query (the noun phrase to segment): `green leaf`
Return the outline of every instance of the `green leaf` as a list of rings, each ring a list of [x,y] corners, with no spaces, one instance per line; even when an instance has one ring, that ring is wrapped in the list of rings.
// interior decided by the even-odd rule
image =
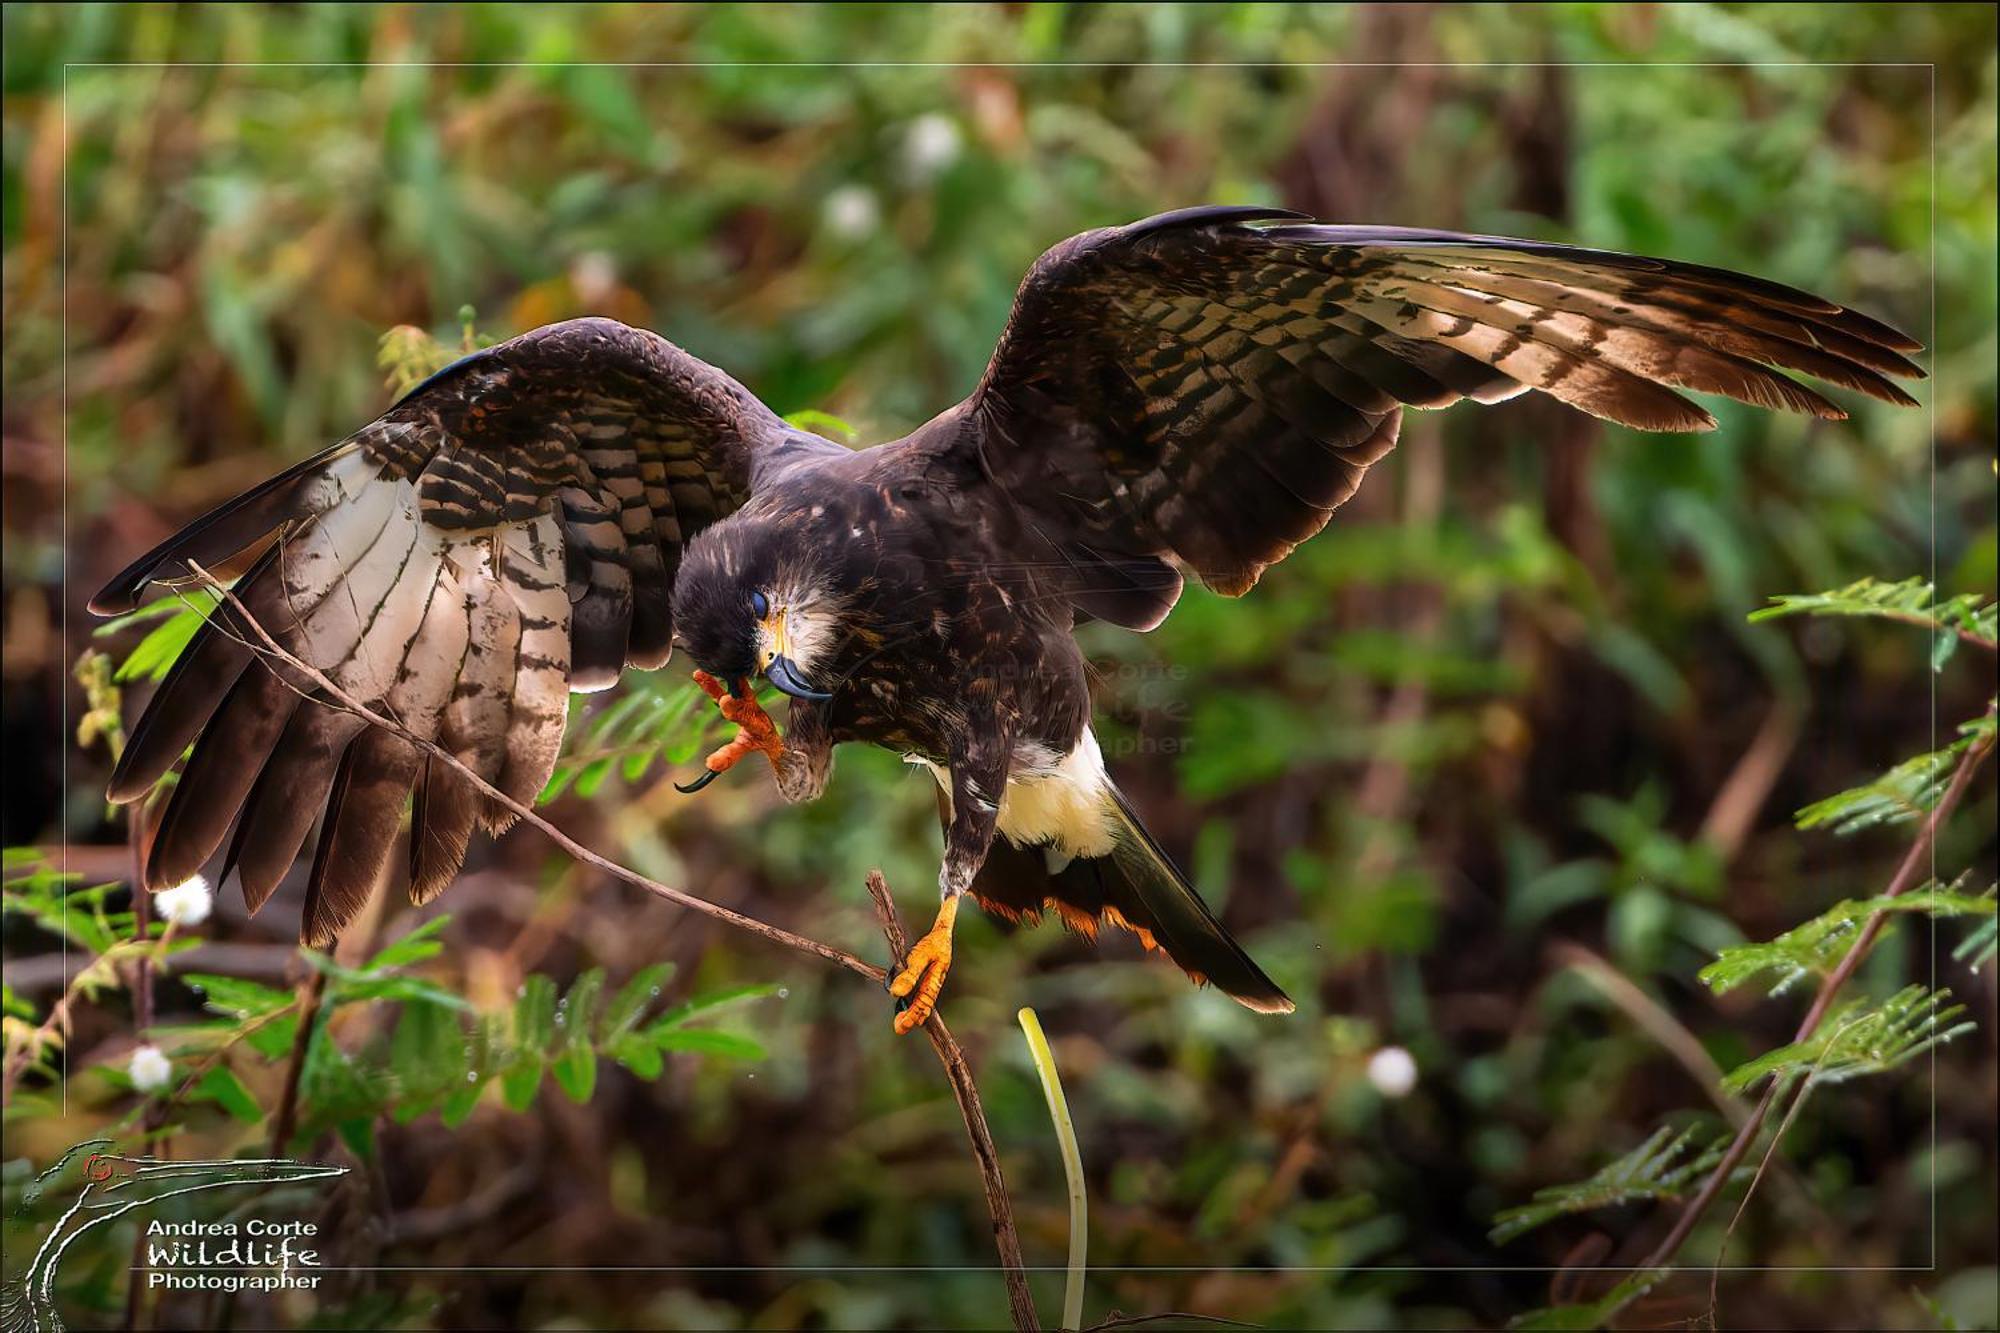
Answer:
[[[1505,1244],[1560,1217],[1635,1201],[1677,1199],[1718,1164],[1727,1138],[1695,1125],[1677,1132],[1662,1126],[1641,1145],[1611,1162],[1583,1181],[1540,1189],[1529,1203],[1497,1213],[1490,1238],[1495,1245]]]
[[[1994,915],[1995,901],[1992,896],[1977,897],[1938,888],[1934,884],[1894,898],[1883,896],[1861,900],[1843,900],[1818,916],[1767,942],[1750,943],[1725,949],[1697,975],[1719,995],[1769,973],[1776,978],[1770,984],[1770,994],[1780,994],[1805,977],[1830,974],[1851,946],[1862,925],[1876,912],[1923,913],[1941,917]]]
[[[161,681],[198,631],[217,602],[215,595],[206,589],[195,588],[153,604],[145,610],[154,614],[171,612],[164,621],[147,633],[120,664],[113,676],[119,683],[139,679]],[[119,625],[133,623],[146,613],[136,613],[102,629],[100,634]]]
[[[503,1020],[496,1015],[482,1014],[474,1020],[468,1044],[464,1050],[464,1071],[439,1108],[440,1119],[447,1128],[456,1128],[470,1116],[505,1052]]]
[[[580,1040],[587,1042],[595,1020],[598,1002],[603,990],[605,971],[600,967],[593,967],[580,974],[572,984],[569,991],[558,1004],[554,1020],[569,1042]]]
[[[509,1109],[517,1112],[524,1111],[531,1105],[539,1088],[545,1069],[545,1057],[540,1050],[521,1050],[516,1052],[513,1062],[502,1072],[500,1080],[503,1100]]]
[[[658,996],[675,969],[672,963],[656,963],[640,969],[609,1001],[602,1017],[598,1038],[599,1044],[607,1046],[635,1028],[645,1009]]]
[[[514,1111],[525,1110],[532,1102],[545,1071],[547,1055],[553,1044],[555,1029],[556,987],[551,978],[539,973],[527,977],[516,1004],[513,1017],[513,1058],[501,1076],[503,1101]]]
[[[602,968],[591,968],[580,974],[558,1006],[554,1021],[561,1032],[561,1044],[552,1066],[552,1072],[559,1086],[575,1101],[580,1103],[588,1100],[595,1086],[597,1054],[590,1041],[598,999],[602,992],[605,974]]]
[[[1973,1023],[1961,1020],[1966,1007],[1947,1003],[1949,990],[1932,991],[1914,984],[1872,1008],[1867,1000],[1853,1000],[1825,1019],[1809,1039],[1776,1049],[1741,1065],[1724,1077],[1724,1088],[1742,1094],[1769,1077],[1786,1083],[1803,1076],[1812,1085],[1838,1082],[1889,1071],[1975,1027]]]
[[[1975,971],[1992,963],[2000,949],[2000,919],[1989,916],[1953,949],[1952,958]]]
[[[375,1125],[372,1118],[355,1118],[338,1122],[335,1127],[337,1133],[349,1149],[364,1162],[375,1161],[376,1151]]]
[[[1772,598],[1774,604],[1751,613],[1749,620],[1756,622],[1803,614],[1822,616],[1857,616],[1887,619],[1927,629],[1940,637],[1932,652],[1933,670],[1941,670],[1964,636],[1991,650],[2000,647],[2000,607],[1978,594],[1965,594],[1937,602],[1934,585],[1920,576],[1893,583],[1885,583],[1869,578],[1826,593],[1784,595]]]
[[[594,796],[613,771],[612,761],[609,757],[598,759],[585,766],[575,781],[575,789],[578,796],[588,799]]]
[[[438,955],[444,947],[437,938],[451,918],[447,915],[441,915],[423,923],[379,951],[358,970],[364,973],[378,972],[411,965]]]
[[[522,985],[514,1010],[513,1039],[515,1047],[542,1053],[551,1046],[555,1029],[554,1019],[557,997],[555,984],[547,975],[536,973],[529,976]]]
[[[1993,711],[1960,726],[1960,738],[1939,751],[1911,757],[1869,783],[1832,795],[1801,809],[1794,818],[1799,829],[1830,828],[1842,836],[1879,825],[1908,822],[1926,815],[1936,804],[1960,756],[1971,746],[1990,743],[1997,723]]]
[[[389,1045],[389,1064],[401,1092],[392,1110],[399,1123],[408,1123],[458,1088],[466,1071],[466,1038],[455,1012],[444,1006],[421,1002],[404,1004]]]
[[[661,1051],[695,1052],[749,1060],[762,1060],[768,1055],[766,1048],[754,1039],[736,1034],[702,1029],[674,1029],[652,1037],[653,1044]]]
[[[289,1054],[298,1030],[299,1016],[294,1013],[273,1019],[249,1031],[244,1041],[260,1055],[269,1060],[281,1059]]]
[[[189,972],[180,977],[182,981],[203,996],[205,1007],[216,1013],[239,1018],[258,1017],[292,1005],[295,1001],[294,993],[240,978],[207,973]]]
[[[660,1014],[647,1029],[649,1035],[680,1026],[697,1018],[709,1015],[721,1009],[774,994],[779,988],[774,984],[758,984],[726,989],[694,997]]]
[[[801,430],[819,434],[843,444],[852,445],[858,438],[858,429],[837,415],[817,409],[805,408],[788,414],[783,418],[789,424]]]
[[[207,1072],[193,1090],[192,1096],[197,1099],[213,1101],[238,1120],[246,1124],[255,1124],[263,1119],[263,1111],[255,1098],[233,1072],[219,1063]]]
[[[629,1033],[606,1047],[612,1057],[641,1079],[648,1081],[659,1078],[664,1069],[664,1059],[658,1047],[642,1034]]]
[[[583,1103],[589,1100],[595,1088],[597,1064],[597,1053],[586,1043],[572,1043],[564,1047],[551,1066],[551,1071],[559,1087],[575,1102]]]
[[[1642,1297],[1665,1278],[1668,1270],[1656,1269],[1636,1273],[1622,1281],[1599,1300],[1585,1304],[1553,1306],[1531,1311],[1509,1322],[1509,1329],[1541,1333],[1579,1333],[1602,1328],[1628,1306]]]

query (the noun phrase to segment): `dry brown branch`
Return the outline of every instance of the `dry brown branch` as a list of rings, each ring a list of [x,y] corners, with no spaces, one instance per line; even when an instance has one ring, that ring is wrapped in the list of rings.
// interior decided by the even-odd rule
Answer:
[[[1724,1073],[1693,1034],[1645,991],[1598,954],[1574,942],[1560,941],[1549,946],[1547,957],[1555,965],[1577,973],[1624,1013],[1682,1066],[1731,1125],[1741,1127],[1747,1116],[1745,1105],[1722,1089]]]
[[[1799,718],[1797,706],[1782,699],[1773,705],[1752,741],[1721,786],[1701,826],[1700,837],[1716,848],[1724,865],[1734,860],[1796,747],[1799,736]]]
[[[272,1157],[283,1157],[293,1133],[304,1066],[313,1030],[317,1023],[326,985],[327,973],[315,968],[311,979],[301,984],[297,1001],[298,1023],[287,1061],[285,1081],[279,1104],[273,1116],[269,1152]]]
[[[944,1069],[963,1118],[983,1183],[1008,1294],[1010,1311],[1017,1329],[1029,1333],[1040,1327],[1026,1273],[1024,1260],[996,1150],[967,1060],[938,1013],[934,1010],[924,1028]],[[909,943],[896,913],[890,889],[880,870],[872,870],[865,881],[895,959],[906,956]]]

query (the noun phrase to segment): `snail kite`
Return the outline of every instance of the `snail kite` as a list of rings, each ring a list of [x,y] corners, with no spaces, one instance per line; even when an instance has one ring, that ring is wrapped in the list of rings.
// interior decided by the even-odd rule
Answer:
[[[382,871],[409,803],[409,894],[424,903],[455,877],[475,828],[504,829],[511,816],[407,737],[428,739],[516,800],[533,801],[556,763],[570,691],[610,687],[627,667],[658,669],[680,643],[739,735],[707,760],[708,778],[754,750],[768,756],[785,799],[812,800],[828,781],[834,745],[854,740],[891,748],[935,774],[945,832],[938,918],[891,981],[903,1032],[930,1013],[945,977],[960,896],[1017,920],[1052,910],[1081,932],[1116,925],[1256,1011],[1285,1012],[1292,1003],[1222,928],[1105,773],[1074,628],[1088,618],[1146,631],[1170,613],[1188,576],[1233,597],[1318,530],[1395,442],[1404,409],[1499,401],[1535,389],[1598,417],[1651,431],[1707,431],[1717,422],[1673,387],[1836,419],[1843,411],[1786,370],[1902,405],[1917,343],[1874,319],[1795,289],[1713,268],[1532,241],[1403,228],[1321,225],[1280,209],[1202,206],[1070,238],[1033,264],[984,375],[970,396],[901,440],[855,451],[790,426],[732,378],[654,334],[595,317],[544,327],[451,364],[359,432],[195,522],[121,573],[91,603],[100,614],[129,611],[148,584],[189,577],[189,562],[234,574],[243,613],[403,732],[371,727],[250,646],[227,605],[200,631],[137,724],[110,786],[114,801],[140,798],[190,749],[145,866],[155,888],[193,876],[221,846],[253,910],[270,895],[318,822],[302,937],[325,945],[354,913]],[[758,675],[791,699],[782,738],[751,692]]]

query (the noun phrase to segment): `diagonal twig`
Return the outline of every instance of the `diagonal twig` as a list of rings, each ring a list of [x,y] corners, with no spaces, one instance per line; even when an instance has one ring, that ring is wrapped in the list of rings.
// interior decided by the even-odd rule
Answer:
[[[1026,1275],[1025,1264],[996,1150],[966,1057],[935,1009],[924,1027],[948,1079],[963,1118],[984,1185],[1014,1324],[1023,1333],[1032,1333],[1040,1327]],[[895,959],[908,953],[908,943],[885,878],[880,870],[871,871],[865,881]]]

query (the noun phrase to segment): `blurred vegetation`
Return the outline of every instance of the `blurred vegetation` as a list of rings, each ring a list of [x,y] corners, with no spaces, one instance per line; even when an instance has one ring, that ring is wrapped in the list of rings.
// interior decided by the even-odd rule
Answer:
[[[119,565],[190,517],[373,417],[388,401],[380,339],[405,326],[445,347],[554,320],[596,312],[652,327],[741,378],[781,412],[830,412],[867,443],[900,435],[969,389],[1034,254],[1072,232],[1195,202],[1275,202],[1331,218],[1545,236],[1750,270],[1867,309],[1931,343],[1925,413],[1850,401],[1846,424],[1720,406],[1712,436],[1643,438],[1532,400],[1423,417],[1331,528],[1236,603],[1197,592],[1153,635],[1088,630],[1112,771],[1300,1012],[1259,1020],[1124,947],[966,918],[945,1011],[976,1063],[1046,1317],[1059,1307],[1067,1214],[1062,1164],[1013,1012],[1034,1005],[1060,1061],[1091,1190],[1088,1316],[1180,1309],[1293,1328],[1491,1326],[1556,1303],[1641,1327],[1704,1315],[1709,1275],[1612,1287],[1656,1242],[1739,1102],[1718,1076],[1789,1044],[1802,1002],[1761,989],[1794,971],[1805,990],[1891,878],[1948,757],[1993,690],[1992,657],[1898,625],[1809,615],[1752,625],[1774,596],[1914,578],[1989,603],[1995,587],[1995,17],[1979,6],[183,6],[8,6],[4,13],[4,834],[95,887],[123,964],[146,936],[122,887],[128,851],[101,797],[117,710],[70,672],[93,643],[125,662],[158,621],[93,641],[83,601]],[[304,1116],[312,1152],[372,1155],[332,1202],[339,1220],[379,1219],[336,1263],[482,1267],[648,1265],[660,1271],[349,1275],[302,1318],[342,1327],[1002,1327],[980,1185],[929,1051],[892,1039],[882,995],[573,866],[528,829],[482,850],[448,898],[418,912],[386,893],[328,963],[361,978],[403,940],[442,944],[385,974],[437,992],[331,1004],[323,1056],[390,1068],[459,1022],[526,1023],[535,1057],[580,1080],[524,996],[660,989],[666,1006],[779,985],[720,1032],[767,1054],[662,1047],[658,1061],[592,1060],[588,1096],[481,1097],[456,1122],[392,1089],[350,1105],[372,1142]],[[1730,1239],[1712,1313],[1723,1327],[1994,1325],[1994,970],[1969,921],[1929,915],[1993,882],[1995,793],[1989,773],[1941,840],[1931,898],[1869,958],[1852,999],[1948,989],[1981,1026],[1893,1074],[1816,1089]],[[669,780],[696,748],[666,674],[593,702],[553,817],[586,842],[668,882],[879,960],[862,874],[876,864],[917,903],[939,851],[928,781],[885,754],[846,752],[826,799],[795,811],[748,777],[685,803]],[[253,921],[229,895],[162,960],[151,1024],[114,984],[77,1010],[66,1103],[35,1074],[7,1120],[8,1186],[98,1131],[159,1132],[116,1078],[143,1039],[186,1061],[236,978],[282,1013],[300,981],[294,883]],[[276,1069],[232,1054],[238,1083],[174,1108],[176,1141],[217,1154],[270,1133]],[[10,1035],[68,993],[55,939],[26,908],[5,917]],[[124,1235],[76,1266],[71,1299],[117,1322]],[[1721,1253],[1733,1195],[1696,1230],[1685,1263]],[[1369,1073],[1390,1046],[1414,1057],[1415,1088]],[[119,688],[136,694],[173,644],[158,638]],[[172,1300],[161,1322],[211,1327],[218,1310]],[[1795,829],[1792,814],[1847,788],[1843,802]],[[243,1297],[240,1327],[274,1317]]]

